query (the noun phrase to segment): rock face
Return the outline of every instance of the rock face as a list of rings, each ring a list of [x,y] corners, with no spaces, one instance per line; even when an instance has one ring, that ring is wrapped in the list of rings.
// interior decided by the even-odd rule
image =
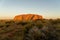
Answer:
[[[21,14],[23,15],[18,15],[14,17],[14,20],[17,21],[24,21],[33,20],[42,19],[44,18],[40,15],[32,14]]]

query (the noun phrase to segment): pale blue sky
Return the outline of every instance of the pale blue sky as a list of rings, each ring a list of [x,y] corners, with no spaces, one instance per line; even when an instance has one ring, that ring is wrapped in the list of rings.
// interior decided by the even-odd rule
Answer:
[[[8,17],[7,18],[9,17],[12,18],[16,15],[18,15],[24,13],[22,14],[27,13],[32,13],[41,15],[45,18],[60,18],[60,0],[0,0],[0,18]]]

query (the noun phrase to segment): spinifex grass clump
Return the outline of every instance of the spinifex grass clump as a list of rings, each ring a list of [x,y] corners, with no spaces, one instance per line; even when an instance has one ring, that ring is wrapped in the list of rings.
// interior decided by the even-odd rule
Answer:
[[[5,21],[1,22],[0,20],[0,40],[60,40],[60,21],[58,20],[53,20],[49,19],[51,20],[44,19],[43,20],[39,20],[31,21],[33,20],[25,21],[12,21],[14,20],[9,21]]]
[[[25,29],[26,29],[25,34],[24,32],[25,37],[24,35],[24,40],[58,40],[57,33],[56,35],[56,31],[53,26],[54,25],[51,25],[48,21],[47,23],[48,19],[46,22],[44,22],[41,20],[36,20],[38,21],[34,21],[33,24],[31,24],[27,25]],[[45,24],[46,24],[46,25],[45,26]]]

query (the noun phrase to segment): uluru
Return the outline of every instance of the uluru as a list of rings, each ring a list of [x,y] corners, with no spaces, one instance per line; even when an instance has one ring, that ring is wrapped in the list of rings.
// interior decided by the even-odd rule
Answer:
[[[42,15],[32,14],[22,14],[20,15],[16,15],[14,18],[15,21],[25,21],[32,20],[43,19]]]

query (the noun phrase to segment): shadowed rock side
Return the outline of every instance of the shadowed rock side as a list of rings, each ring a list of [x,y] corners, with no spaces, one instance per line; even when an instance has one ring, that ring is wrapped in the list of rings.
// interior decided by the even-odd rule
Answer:
[[[44,18],[40,15],[32,14],[24,14],[22,15],[18,15],[14,17],[14,20],[17,21],[24,21],[33,20],[42,19]]]

